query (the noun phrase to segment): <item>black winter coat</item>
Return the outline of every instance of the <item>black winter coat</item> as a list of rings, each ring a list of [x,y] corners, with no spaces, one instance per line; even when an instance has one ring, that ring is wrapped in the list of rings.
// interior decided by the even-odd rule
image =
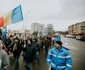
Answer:
[[[29,45],[26,46],[25,56],[25,60],[27,63],[31,63],[35,60],[36,56],[36,51],[34,47],[35,46]]]

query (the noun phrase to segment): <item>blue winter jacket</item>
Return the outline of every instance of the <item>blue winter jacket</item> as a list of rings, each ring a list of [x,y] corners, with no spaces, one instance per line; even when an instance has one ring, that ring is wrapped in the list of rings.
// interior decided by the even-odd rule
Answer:
[[[53,68],[53,69],[58,70],[71,70],[72,66],[72,58],[70,54],[69,50],[63,47],[59,50],[55,47],[53,47],[49,52],[47,58],[47,64]]]

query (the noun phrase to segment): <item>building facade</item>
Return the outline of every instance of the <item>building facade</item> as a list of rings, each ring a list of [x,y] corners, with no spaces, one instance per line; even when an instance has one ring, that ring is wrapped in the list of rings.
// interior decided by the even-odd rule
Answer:
[[[81,23],[77,23],[76,28],[77,31],[75,31],[79,34],[85,34],[85,22],[79,22]]]
[[[44,33],[45,24],[44,26],[44,24],[36,23],[32,23],[31,28],[31,32],[34,33],[32,32],[37,32],[41,35],[45,34]]]
[[[52,24],[48,24],[46,28],[48,30],[46,30],[48,35],[52,33],[53,29],[53,25]]]
[[[73,33],[73,25],[72,25],[68,27],[68,33],[71,34]]]
[[[26,37],[29,36],[30,36],[30,30],[25,30]]]
[[[84,22],[80,22],[72,25],[68,27],[68,30],[69,34],[76,34],[77,35],[78,34],[85,35],[85,20]]]
[[[48,35],[48,32],[46,27],[44,30],[44,35]]]

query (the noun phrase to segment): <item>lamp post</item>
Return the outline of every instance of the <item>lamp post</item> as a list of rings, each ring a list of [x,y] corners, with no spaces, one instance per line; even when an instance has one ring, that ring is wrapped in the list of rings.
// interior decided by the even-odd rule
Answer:
[[[23,28],[24,34],[24,38],[26,41],[26,31],[25,33],[26,29],[26,21],[27,15],[31,12],[27,12],[24,17],[23,24],[22,28],[23,26],[22,30]],[[26,42],[24,40],[24,45],[26,45]]]
[[[31,12],[27,12],[24,17],[23,27],[26,28],[26,24],[25,23],[27,22],[25,22],[27,18],[27,15]]]

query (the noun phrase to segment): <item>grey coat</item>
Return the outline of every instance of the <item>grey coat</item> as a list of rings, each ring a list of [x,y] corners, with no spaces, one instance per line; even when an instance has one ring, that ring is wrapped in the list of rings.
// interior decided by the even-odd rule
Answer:
[[[0,70],[10,70],[9,67],[10,67],[9,60],[7,53],[2,49],[0,49]]]

